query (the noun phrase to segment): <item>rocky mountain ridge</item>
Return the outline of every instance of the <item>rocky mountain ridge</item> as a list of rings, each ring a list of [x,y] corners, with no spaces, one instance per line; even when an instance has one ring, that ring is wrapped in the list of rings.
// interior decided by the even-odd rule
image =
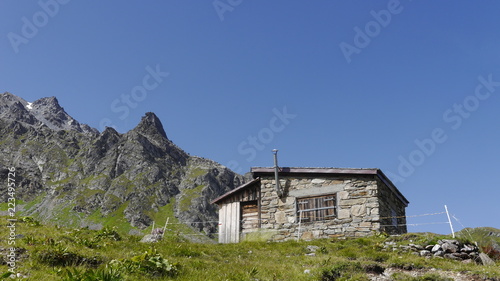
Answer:
[[[21,98],[9,93],[5,93],[0,96],[0,119],[4,119],[18,121],[31,126],[38,127],[44,125],[56,131],[63,130],[70,130],[85,133],[99,134],[99,131],[85,124],[81,124],[65,112],[64,108],[61,107],[56,97],[41,98],[32,103],[30,103]]]
[[[171,213],[182,222],[208,234],[215,233],[217,228],[216,207],[208,203],[213,199],[241,184],[244,178],[214,161],[190,155],[178,147],[168,139],[161,122],[154,113],[146,113],[138,125],[129,132],[122,134],[109,127],[102,132],[80,123],[64,111],[55,97],[41,99],[30,103],[10,93],[0,94],[0,178],[6,182],[8,167],[16,167],[16,199],[23,215],[31,215],[41,220],[69,226],[98,228],[104,225],[113,225],[132,233],[150,226],[156,218]],[[6,194],[1,194],[0,201],[7,202]]]

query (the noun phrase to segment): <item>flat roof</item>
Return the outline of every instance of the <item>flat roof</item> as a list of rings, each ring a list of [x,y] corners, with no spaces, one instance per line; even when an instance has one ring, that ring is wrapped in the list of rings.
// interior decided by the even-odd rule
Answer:
[[[378,173],[381,169],[373,168],[330,168],[296,167],[279,167],[279,173],[294,173],[317,174],[369,174],[373,175]],[[274,167],[252,167],[251,170],[252,173],[274,173],[275,170]]]

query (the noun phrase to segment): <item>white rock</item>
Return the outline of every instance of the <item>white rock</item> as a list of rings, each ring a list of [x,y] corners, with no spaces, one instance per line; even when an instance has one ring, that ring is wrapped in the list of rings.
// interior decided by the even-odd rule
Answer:
[[[434,253],[441,250],[441,246],[438,244],[437,244],[432,248],[431,252]]]

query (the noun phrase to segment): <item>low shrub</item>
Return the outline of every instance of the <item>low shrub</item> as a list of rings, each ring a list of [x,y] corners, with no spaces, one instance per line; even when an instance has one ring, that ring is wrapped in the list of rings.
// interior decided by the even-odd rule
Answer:
[[[23,240],[27,245],[32,246],[40,242],[33,236],[29,235],[25,237],[24,236]]]
[[[145,273],[154,276],[167,276],[172,277],[177,275],[179,270],[179,265],[171,263],[160,254],[157,253],[156,249],[152,249],[154,250],[147,251],[141,255],[135,256],[129,259],[119,260],[114,260],[109,263],[114,268],[123,271],[133,273]]]
[[[52,266],[82,266],[90,266],[95,267],[103,263],[102,258],[97,256],[93,257],[86,257],[77,253],[69,251],[68,249],[61,246],[57,246],[57,247],[45,249],[39,251],[35,253],[35,257],[38,262]]]
[[[95,237],[95,239],[101,240],[102,239],[106,239],[115,241],[119,241],[122,239],[121,237],[118,233],[115,228],[105,227],[103,229],[99,230]]]
[[[66,270],[62,279],[62,281],[119,281],[124,279],[121,274],[118,270],[107,266],[103,268],[95,270],[90,269],[85,271],[81,271],[77,269],[70,270]]]
[[[484,246],[481,246],[481,250],[491,258],[495,260],[500,260],[500,250],[497,249],[494,245],[490,243]]]
[[[34,226],[37,227],[41,225],[41,223],[33,218],[34,217],[25,216],[20,219],[20,221],[30,226]]]

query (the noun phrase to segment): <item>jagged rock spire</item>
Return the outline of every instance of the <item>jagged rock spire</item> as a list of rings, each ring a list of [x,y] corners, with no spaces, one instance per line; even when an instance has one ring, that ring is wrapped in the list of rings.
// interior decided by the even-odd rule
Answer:
[[[155,114],[151,112],[147,112],[142,118],[138,126],[134,129],[146,135],[154,136],[159,134],[160,135],[166,139],[168,139],[168,138],[165,132],[162,124],[160,120]]]

